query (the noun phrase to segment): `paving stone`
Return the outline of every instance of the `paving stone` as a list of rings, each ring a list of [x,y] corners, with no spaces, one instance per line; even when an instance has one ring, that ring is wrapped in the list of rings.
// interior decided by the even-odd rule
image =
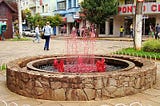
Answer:
[[[53,101],[37,99],[30,98],[15,94],[8,90],[5,83],[6,78],[5,77],[5,72],[1,73],[1,70],[0,73],[0,100],[5,100],[8,104],[12,102],[14,102],[21,106],[24,104],[28,104],[31,106],[113,106],[119,103],[123,103],[127,105],[128,105],[134,102],[139,102],[145,106],[160,106],[160,61],[157,61],[158,70],[157,71],[157,83],[153,88],[137,94],[119,98],[105,100],[91,101],[84,101],[86,102],[81,101],[77,101],[73,102],[74,101]],[[0,42],[0,65],[16,59],[28,56],[46,55],[61,54],[65,54],[66,50],[65,40],[61,40],[53,39],[55,40],[51,40],[50,46],[50,50],[49,51],[45,51],[43,50],[44,42],[42,39],[41,43],[34,43],[31,41],[19,41],[21,42],[6,41]],[[104,54],[112,52],[122,48],[131,47],[133,46],[133,42],[123,41],[112,41],[112,38],[111,41],[101,40],[96,41],[95,54]]]

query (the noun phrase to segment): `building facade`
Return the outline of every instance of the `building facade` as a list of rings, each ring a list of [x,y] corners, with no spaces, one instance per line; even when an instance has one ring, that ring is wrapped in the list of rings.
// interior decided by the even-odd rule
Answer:
[[[66,28],[66,33],[67,35],[71,33],[71,30],[73,26],[77,26],[75,27],[79,28],[79,20],[78,22],[79,18],[79,13],[80,9],[79,2],[78,0],[56,0],[56,9],[54,10],[54,14],[60,14],[63,18],[63,24],[59,27],[57,29],[57,34],[60,34],[65,26]]]
[[[135,23],[135,14],[136,4],[136,0],[120,0],[119,2],[118,11],[118,15],[116,15],[113,19],[113,23],[111,23],[108,25],[113,24],[113,35],[119,35],[119,30],[120,26],[123,26],[125,30],[124,34],[127,35],[131,34],[130,33],[130,26],[132,23],[134,27]],[[150,25],[154,28],[157,23],[160,23],[160,0],[144,0],[143,7],[143,14],[142,12],[143,17],[142,22],[143,22],[142,29],[142,34],[144,35],[148,35],[149,33]],[[105,29],[108,30],[108,34],[110,34],[110,30],[109,29]]]
[[[78,28],[81,28],[83,24],[83,23],[80,19],[79,13],[80,11],[80,3],[84,0],[22,0],[22,7],[29,8],[32,12],[33,16],[35,13],[39,13],[43,16],[48,16],[52,15],[59,14],[63,17],[63,23],[60,27],[56,27],[55,35],[56,34],[60,34],[62,30],[62,27],[66,26],[66,31],[67,35],[70,34],[72,27],[75,26]],[[101,24],[99,30],[100,28],[100,36],[110,36],[108,35],[115,36],[119,36],[119,30],[120,26],[123,26],[125,30],[124,35],[126,35],[126,36],[130,34],[130,27],[129,27],[132,23],[134,27],[135,21],[135,16],[136,0],[119,0],[118,13],[116,16],[113,16],[108,19],[107,20],[106,22]],[[148,35],[149,33],[149,27],[150,25],[154,26],[158,23],[160,23],[160,0],[144,0],[143,7],[143,20],[142,18],[143,24],[142,28],[143,32],[143,35]],[[88,21],[85,25],[89,25]],[[23,5],[24,4],[28,5],[28,7]]]
[[[6,30],[3,34],[4,34],[5,39],[12,38],[13,38],[13,22],[17,17],[17,6],[15,2],[9,2],[4,0],[0,0],[0,23],[3,23],[7,25],[7,29]],[[0,36],[1,38],[1,34]]]

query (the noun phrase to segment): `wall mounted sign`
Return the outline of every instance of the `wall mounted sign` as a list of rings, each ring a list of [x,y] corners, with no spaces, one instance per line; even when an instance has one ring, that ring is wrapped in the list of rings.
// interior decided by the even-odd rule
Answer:
[[[160,3],[144,3],[143,6],[143,13],[146,14],[151,14],[160,13]],[[121,15],[131,14],[135,14],[136,6],[135,4],[127,4],[129,5],[124,5],[118,6],[118,14]]]

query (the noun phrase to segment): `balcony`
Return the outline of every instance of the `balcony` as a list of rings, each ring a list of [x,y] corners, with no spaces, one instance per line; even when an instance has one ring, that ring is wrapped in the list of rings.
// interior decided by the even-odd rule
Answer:
[[[73,7],[71,8],[70,8],[66,11],[69,13],[75,13],[80,11],[80,7]]]
[[[60,9],[62,10],[56,10],[55,9],[54,14],[59,14],[64,15],[68,13],[65,9]]]

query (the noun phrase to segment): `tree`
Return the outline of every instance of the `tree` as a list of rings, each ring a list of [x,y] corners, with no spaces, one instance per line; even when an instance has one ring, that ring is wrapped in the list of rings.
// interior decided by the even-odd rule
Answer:
[[[136,50],[141,50],[142,42],[142,13],[143,1],[137,1],[136,4],[136,15],[135,13],[136,20],[135,31],[134,42],[134,46]]]
[[[117,12],[118,1],[116,0],[85,0],[81,3],[82,11],[84,14],[86,19],[90,22],[97,25],[96,26],[97,32],[96,31],[97,38],[99,33],[99,28],[100,24],[105,22],[107,18],[109,18],[111,16],[116,14]]]
[[[34,26],[40,25],[41,28],[44,24],[43,17],[38,13],[36,13],[33,17],[33,21],[32,19],[33,23],[33,27]]]
[[[57,26],[59,26],[62,22],[62,17],[61,16],[57,14],[57,15],[54,16],[50,16],[46,17],[46,21],[49,21],[50,22],[52,27]]]
[[[21,6],[21,1],[19,0],[17,1],[18,9],[18,19],[19,29],[19,33],[21,39],[22,37],[22,19]]]

